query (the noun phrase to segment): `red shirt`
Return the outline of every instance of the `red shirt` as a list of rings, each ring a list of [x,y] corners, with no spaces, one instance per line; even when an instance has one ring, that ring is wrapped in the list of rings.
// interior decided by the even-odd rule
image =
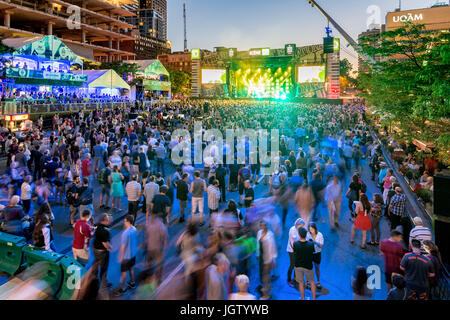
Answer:
[[[91,175],[91,163],[90,159],[84,159],[82,162],[82,173],[83,177]]]
[[[86,249],[89,247],[89,243],[91,236],[91,228],[88,223],[87,221],[79,219],[75,224],[74,229],[74,237],[72,247],[76,249]]]
[[[394,241],[388,240],[390,239],[386,239],[381,241],[380,246],[380,250],[383,254],[385,269],[385,273],[391,273],[395,272],[396,273],[403,274],[403,272],[400,268],[400,263],[406,251],[400,244]]]

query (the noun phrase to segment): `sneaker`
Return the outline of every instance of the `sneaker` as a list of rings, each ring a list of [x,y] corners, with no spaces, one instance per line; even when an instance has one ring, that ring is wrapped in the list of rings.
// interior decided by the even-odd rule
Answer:
[[[317,282],[316,284],[316,288],[319,290],[323,289],[322,288],[322,287],[320,283],[321,282]]]
[[[135,289],[136,288],[136,284],[133,280],[133,282],[128,282],[128,288],[131,289]]]
[[[114,291],[114,296],[115,296],[119,297],[124,295],[124,293],[128,290],[121,288],[118,289]]]

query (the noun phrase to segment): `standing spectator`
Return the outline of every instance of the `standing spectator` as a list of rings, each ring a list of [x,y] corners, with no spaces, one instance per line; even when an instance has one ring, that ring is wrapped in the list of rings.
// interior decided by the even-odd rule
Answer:
[[[102,168],[98,174],[97,178],[101,188],[100,201],[100,208],[103,208],[107,210],[109,209],[108,205],[111,191],[111,185],[109,181],[109,178],[112,172],[111,167],[111,163],[108,161],[106,161],[105,166],[105,168]],[[105,200],[104,202],[103,204],[103,200]]]
[[[357,213],[357,215],[352,226],[351,233],[351,239],[350,241],[353,245],[355,235],[357,229],[362,231],[362,241],[361,248],[366,250],[367,231],[371,230],[371,222],[369,214],[371,209],[370,202],[365,194],[361,194],[360,201],[355,201],[356,205],[355,210]]]
[[[121,236],[121,246],[119,252],[119,261],[121,265],[121,269],[120,286],[115,292],[115,296],[120,296],[124,294],[128,289],[133,289],[137,287],[134,281],[134,272],[133,268],[135,264],[136,260],[137,248],[137,231],[134,225],[134,217],[131,215],[126,215],[124,222],[124,230]],[[127,271],[129,274],[130,279],[128,282],[127,286],[125,286],[125,282],[127,277]]]
[[[78,198],[80,202],[80,211],[82,212],[85,210],[90,210],[91,214],[94,215],[93,200],[93,191],[92,187],[89,186],[89,181],[88,177],[83,177],[82,184],[81,188],[79,188]]]
[[[423,248],[426,253],[426,257],[429,258],[433,265],[434,272],[434,276],[429,279],[430,285],[430,299],[434,299],[439,300],[439,292],[436,292],[438,288],[439,281],[442,273],[442,268],[443,264],[439,250],[435,243],[430,240],[425,240],[421,243]]]
[[[30,184],[32,180],[32,176],[29,175],[25,176],[24,181],[21,186],[21,196],[22,204],[25,216],[26,215],[28,215],[31,207],[31,203],[32,189]]]
[[[429,279],[435,276],[432,263],[430,259],[424,255],[421,254],[421,242],[416,239],[412,239],[411,244],[412,248],[412,252],[405,254],[400,263],[400,267],[405,273],[406,286],[408,290],[408,300],[428,300],[429,296]]]
[[[248,208],[252,205],[254,198],[254,189],[251,187],[249,179],[244,182],[244,205],[247,209]]]
[[[164,252],[166,247],[168,243],[168,231],[161,218],[159,215],[152,214],[150,218],[146,224],[146,234],[147,263],[147,267],[152,267],[154,263],[155,265],[157,281],[159,285],[162,281],[163,271],[163,262]]]
[[[158,215],[164,220],[166,224],[169,224],[170,217],[171,203],[169,198],[167,195],[168,190],[167,186],[163,185],[165,186],[160,187],[160,193],[154,196],[151,205],[151,210],[152,214]],[[146,217],[146,221],[148,221],[148,214]]]
[[[402,233],[395,229],[391,231],[389,239],[382,240],[379,249],[382,256],[383,254],[385,276],[385,280],[387,284],[388,292],[392,286],[392,275],[395,273],[399,274],[403,274],[403,272],[400,268],[400,263],[406,251],[404,247],[401,245],[402,239]]]
[[[145,153],[144,154],[144,149],[141,145],[138,150],[139,164],[139,176],[142,177],[143,173],[148,170],[147,157]]]
[[[426,227],[424,227],[422,219],[419,217],[414,217],[413,222],[415,226],[411,231],[410,233],[409,240],[409,245],[411,249],[411,243],[412,239],[416,239],[420,241],[423,244],[424,241],[428,240],[432,240],[432,234],[430,229]]]
[[[157,170],[162,173],[163,176],[165,176],[164,163],[166,156],[166,151],[163,142],[161,142],[155,147]]]
[[[298,284],[301,295],[302,300],[305,300],[305,287],[304,278],[311,283],[311,289],[313,300],[317,299],[316,298],[316,287],[313,270],[313,266],[314,244],[311,242],[306,240],[307,234],[307,230],[301,226],[298,230],[300,240],[295,242],[294,242],[293,246],[295,263],[295,278]]]
[[[93,268],[96,275],[98,275],[98,271],[100,268],[100,284],[104,283],[109,286],[107,279],[107,272],[109,264],[109,256],[112,249],[110,242],[111,238],[110,231],[108,227],[112,220],[110,215],[104,213],[99,216],[99,224],[98,224],[94,234],[93,248],[94,258]]]
[[[81,218],[75,223],[74,228],[74,236],[72,246],[72,250],[75,261],[76,260],[80,263],[85,266],[89,261],[90,256],[89,249],[89,242],[92,236],[93,228],[87,222],[91,219],[92,213],[88,210],[83,210],[81,213]]]
[[[257,242],[257,256],[259,256],[260,276],[260,280],[262,284],[262,293],[261,300],[267,300],[270,298],[271,288],[271,270],[275,267],[277,255],[277,246],[274,233],[270,230],[267,222],[263,220],[260,223],[260,230],[258,230],[256,238]]]
[[[292,280],[292,271],[294,270],[295,264],[295,259],[294,254],[293,245],[295,242],[300,240],[298,230],[300,227],[304,227],[305,225],[304,221],[300,218],[298,218],[290,229],[289,231],[287,247],[286,251],[288,252],[290,260],[290,262],[287,275],[287,282],[290,287],[294,287],[294,284]]]
[[[406,198],[405,194],[402,193],[402,189],[400,187],[396,187],[395,189],[395,193],[396,193],[392,198],[389,204],[389,215],[391,223],[391,229],[395,229],[397,226],[401,225],[402,220],[406,215]],[[404,236],[405,238],[405,233]]]
[[[132,175],[132,177],[131,181],[127,183],[126,188],[126,192],[128,199],[128,214],[132,215],[134,219],[132,220],[136,221],[136,218],[140,200],[141,196],[142,187],[141,186],[137,181],[138,178],[137,175]]]
[[[97,141],[96,145],[93,147],[94,161],[94,173],[98,172],[100,169],[101,164],[105,155],[105,152],[103,147],[101,146],[100,141]]]
[[[341,206],[342,192],[342,185],[340,184],[338,176],[334,175],[332,179],[328,184],[325,190],[325,199],[327,203],[327,209],[328,207],[330,226],[333,228],[337,228],[340,215]]]
[[[189,173],[183,173],[182,180],[178,180],[176,184],[177,188],[176,192],[180,207],[180,214],[179,223],[183,223],[184,221],[184,213],[187,206],[188,195],[189,191],[189,187],[187,183],[189,177]]]
[[[205,280],[206,300],[226,300],[228,296],[224,278],[224,275],[227,274],[230,264],[228,258],[222,253],[218,253],[212,257],[212,263],[206,270]]]
[[[367,279],[368,279],[367,275],[366,268],[362,267],[363,266],[358,266],[356,269],[355,275],[352,279],[353,299],[356,300],[369,300],[372,298],[373,294],[373,290],[367,287]]]
[[[391,186],[394,182],[391,178],[395,178],[391,175],[393,174],[393,170],[389,168],[387,171],[386,175],[383,180],[383,200],[386,204],[387,202],[387,195],[389,190]]]
[[[382,195],[377,193],[373,195],[373,201],[371,204],[370,216],[371,220],[371,242],[367,243],[370,245],[379,245],[380,237],[380,223],[383,213],[382,214],[383,208],[383,200]]]
[[[124,176],[119,172],[119,168],[116,166],[113,167],[113,171],[111,174],[108,178],[109,182],[111,185],[110,195],[112,199],[112,207],[113,211],[115,209],[120,210],[120,201],[122,196],[123,198],[124,194],[124,190],[122,180],[123,182]]]
[[[321,255],[321,251],[324,245],[324,238],[322,233],[318,231],[317,225],[313,222],[309,224],[309,232],[307,236],[307,240],[311,241],[314,245],[313,263],[317,280],[316,282],[316,286],[318,290],[322,289],[320,282],[320,271]]]
[[[238,179],[239,199],[239,205],[243,205],[242,201],[244,197],[244,182],[250,179],[251,177],[251,170],[248,166],[244,165],[242,165],[242,167],[238,172]]]
[[[354,219],[356,216],[358,212],[354,213],[353,209],[353,205],[355,201],[359,201],[359,199],[361,188],[361,184],[359,183],[359,179],[357,174],[352,175],[352,182],[351,182],[347,191],[346,196],[349,200],[348,206],[351,213],[351,217],[350,220]]]
[[[194,175],[194,180],[191,182],[190,191],[192,194],[192,205],[191,214],[193,218],[196,214],[197,206],[199,211],[200,217],[200,226],[204,225],[203,219],[204,197],[204,192],[207,191],[206,184],[204,180],[200,178],[200,172],[195,170]]]
[[[158,184],[155,183],[155,179],[153,175],[148,178],[148,183],[145,184],[143,193],[144,195],[146,206],[145,210],[146,214],[150,213],[151,204],[155,195],[159,193],[160,188]]]
[[[79,194],[80,182],[80,176],[76,175],[74,177],[72,185],[69,188],[67,192],[66,197],[67,204],[69,204],[70,220],[70,226],[72,226],[73,227],[79,215],[79,210],[80,202],[78,198]]]
[[[216,179],[214,179],[212,184],[207,188],[208,204],[209,211],[210,217],[213,213],[218,212],[220,198],[219,181]]]
[[[84,180],[85,177],[88,178],[88,181],[91,181],[92,169],[92,163],[90,154],[88,153],[84,159],[85,160],[82,160],[81,168],[83,180]]]
[[[235,282],[236,286],[239,290],[235,293],[230,294],[228,301],[229,300],[257,300],[256,297],[248,292],[249,284],[249,279],[247,275],[241,274],[237,276],[236,275]]]
[[[216,178],[219,182],[219,188],[221,192],[221,202],[226,202],[226,181],[227,171],[225,167],[221,164],[219,164],[217,169],[216,172]]]

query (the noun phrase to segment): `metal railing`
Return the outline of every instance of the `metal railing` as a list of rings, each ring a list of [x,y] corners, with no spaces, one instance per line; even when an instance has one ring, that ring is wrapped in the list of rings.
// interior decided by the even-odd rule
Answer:
[[[134,103],[126,102],[97,102],[93,102],[83,103],[49,103],[39,104],[17,103],[15,104],[6,102],[2,102],[0,108],[1,114],[16,114],[20,113],[37,114],[42,114],[54,112],[76,112],[80,110],[87,110],[104,109],[115,108],[128,107],[134,105]]]

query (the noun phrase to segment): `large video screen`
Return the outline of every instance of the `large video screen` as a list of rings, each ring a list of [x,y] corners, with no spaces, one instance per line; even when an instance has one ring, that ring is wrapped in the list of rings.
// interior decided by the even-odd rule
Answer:
[[[226,82],[226,70],[222,69],[203,69],[201,70],[202,74],[201,78],[202,80],[202,84],[225,84]]]
[[[298,67],[298,83],[310,83],[325,82],[325,66],[305,66],[301,67]]]

